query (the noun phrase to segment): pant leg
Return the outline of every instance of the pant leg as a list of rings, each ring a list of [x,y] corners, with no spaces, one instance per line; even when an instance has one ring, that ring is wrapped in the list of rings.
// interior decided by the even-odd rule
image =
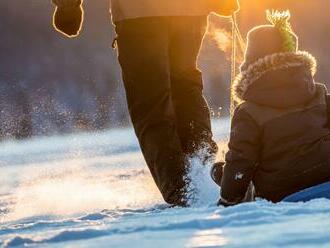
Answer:
[[[123,79],[126,91],[127,100],[132,122],[144,156],[153,177],[166,202],[176,205],[185,205],[184,195],[185,185],[185,167],[184,158],[179,138],[176,129],[175,118],[170,89],[170,74],[168,44],[169,40],[168,29],[168,21],[166,18],[156,17],[154,18],[141,18],[123,21],[116,24],[116,29],[118,36],[119,61],[122,69]]]
[[[175,108],[177,128],[181,143],[185,153],[192,154],[202,148],[207,148],[209,155],[215,155],[218,149],[216,144],[212,138],[210,115],[208,104],[203,96],[203,85],[201,72],[197,68],[197,59],[206,28],[207,24],[207,16],[201,16],[199,17],[172,17],[170,48],[170,60],[172,96]]]

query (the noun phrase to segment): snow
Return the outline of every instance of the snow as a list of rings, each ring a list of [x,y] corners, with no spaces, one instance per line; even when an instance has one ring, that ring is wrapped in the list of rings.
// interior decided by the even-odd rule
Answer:
[[[46,137],[23,141],[6,141],[0,145],[0,246],[9,247],[19,246],[48,247],[228,247],[330,247],[330,202],[324,198],[305,203],[286,203],[274,204],[264,201],[244,204],[229,208],[215,207],[219,189],[209,180],[208,169],[200,167],[197,161],[193,161],[194,168],[190,176],[194,179],[195,186],[199,188],[196,204],[191,209],[168,208],[161,198],[145,165],[132,129],[119,129],[91,134],[76,134],[59,137]],[[217,140],[221,142],[227,138],[229,127],[229,120],[218,120],[213,123]]]

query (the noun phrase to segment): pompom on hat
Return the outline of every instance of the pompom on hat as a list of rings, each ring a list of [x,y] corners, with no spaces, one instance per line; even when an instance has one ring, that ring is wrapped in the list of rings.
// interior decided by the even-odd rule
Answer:
[[[247,47],[243,64],[241,66],[241,72],[247,69],[249,65],[255,62],[259,59],[271,54],[290,52],[298,52],[298,37],[292,30],[290,22],[291,15],[289,11],[271,11],[267,10],[266,14],[267,20],[271,23],[267,25],[258,26],[249,31],[247,41]]]

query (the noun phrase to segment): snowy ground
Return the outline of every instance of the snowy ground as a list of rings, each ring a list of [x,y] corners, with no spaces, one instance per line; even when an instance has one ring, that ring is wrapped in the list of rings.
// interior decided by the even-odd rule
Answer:
[[[189,209],[167,208],[154,185],[140,153],[135,137],[131,129],[122,129],[93,134],[72,135],[61,137],[40,138],[21,142],[5,142],[0,145],[0,246],[75,247],[248,247],[330,247],[330,201],[322,199],[306,203],[291,204],[283,203],[275,205],[264,201],[246,204],[226,209],[214,206],[218,195],[218,190],[208,177],[208,169],[202,169],[197,165],[193,176],[200,187],[199,197],[195,207]],[[225,139],[229,128],[229,121],[215,121],[214,126],[217,140]]]

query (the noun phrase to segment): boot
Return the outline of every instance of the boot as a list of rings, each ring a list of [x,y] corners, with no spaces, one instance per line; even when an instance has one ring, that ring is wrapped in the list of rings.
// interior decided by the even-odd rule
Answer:
[[[211,177],[215,183],[219,186],[221,186],[221,182],[223,173],[223,169],[225,164],[224,162],[217,162],[212,166],[211,171]]]

